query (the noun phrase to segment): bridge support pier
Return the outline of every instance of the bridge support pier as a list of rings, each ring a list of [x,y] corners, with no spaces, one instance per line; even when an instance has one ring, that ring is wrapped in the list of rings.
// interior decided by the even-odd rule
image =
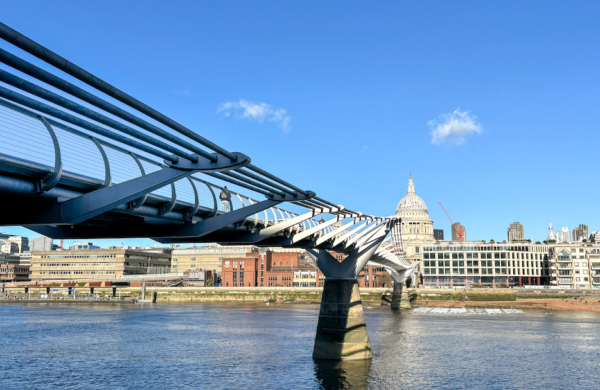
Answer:
[[[341,263],[325,250],[317,249],[307,249],[316,259],[316,264],[326,277],[323,290],[313,354],[313,359],[340,360],[360,360],[371,359],[372,355],[358,283],[356,278],[391,229],[392,223],[388,221],[379,225],[373,232],[357,243],[356,247]]]
[[[407,289],[403,282],[395,282],[394,285],[391,305],[391,309],[395,310],[402,309],[410,309],[411,307]]]
[[[355,360],[370,359],[372,355],[357,279],[325,279],[313,354],[313,359],[342,360]]]

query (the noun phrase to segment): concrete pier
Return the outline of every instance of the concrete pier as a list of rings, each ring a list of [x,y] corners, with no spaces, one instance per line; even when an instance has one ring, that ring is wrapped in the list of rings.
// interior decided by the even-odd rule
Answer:
[[[313,355],[313,359],[342,360],[351,360],[370,359],[372,355],[362,304],[360,297],[358,282],[355,280],[326,279],[323,291]]]
[[[392,299],[391,308],[395,310],[402,309],[410,309],[411,307],[407,289],[404,283],[394,283]]]

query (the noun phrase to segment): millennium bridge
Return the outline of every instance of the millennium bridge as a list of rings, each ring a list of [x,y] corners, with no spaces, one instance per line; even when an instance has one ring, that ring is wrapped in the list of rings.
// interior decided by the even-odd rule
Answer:
[[[13,51],[0,50],[0,132],[0,193],[3,205],[0,226],[22,226],[54,239],[151,238],[161,243],[211,243],[273,247],[302,248],[309,252],[326,278],[323,291],[313,355],[314,359],[370,359],[371,350],[356,278],[368,262],[382,266],[394,280],[393,309],[409,306],[405,284],[416,268],[404,256],[399,218],[366,215],[320,197],[316,193],[290,183],[253,164],[249,153],[231,152],[34,41],[0,22],[0,38],[12,45]],[[49,72],[24,59],[22,53],[27,53],[48,64]],[[330,253],[346,254],[341,262]],[[92,87],[84,89],[77,82]],[[241,190],[230,190],[228,184]]]

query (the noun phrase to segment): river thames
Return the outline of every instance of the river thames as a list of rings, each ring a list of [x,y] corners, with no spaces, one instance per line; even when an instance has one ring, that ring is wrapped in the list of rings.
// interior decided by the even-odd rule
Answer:
[[[521,313],[503,313],[393,312],[387,307],[364,307],[373,353],[372,362],[316,362],[311,358],[319,305],[241,305],[235,304],[135,305],[2,304],[0,308],[0,389],[76,388],[81,389],[133,389],[142,388],[257,389],[389,389],[412,388],[476,389],[597,388],[596,374],[600,360],[600,315],[596,313],[529,311]]]

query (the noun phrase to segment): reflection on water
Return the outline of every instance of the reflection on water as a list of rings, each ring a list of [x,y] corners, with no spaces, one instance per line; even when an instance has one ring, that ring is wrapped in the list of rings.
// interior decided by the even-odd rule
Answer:
[[[387,307],[364,308],[373,354],[372,361],[313,361],[312,356],[319,305],[259,305],[215,304],[106,306],[102,305],[0,304],[0,389],[82,388],[89,389],[177,388],[222,389],[368,389],[431,388],[469,389],[476,388],[582,388],[597,388],[594,372],[600,359],[600,315],[594,313],[530,311],[492,315],[472,313],[392,311]]]
[[[366,389],[368,384],[368,376],[370,371],[372,359],[367,360],[351,361],[339,361],[315,360],[315,374],[322,388],[335,390],[340,389]]]

